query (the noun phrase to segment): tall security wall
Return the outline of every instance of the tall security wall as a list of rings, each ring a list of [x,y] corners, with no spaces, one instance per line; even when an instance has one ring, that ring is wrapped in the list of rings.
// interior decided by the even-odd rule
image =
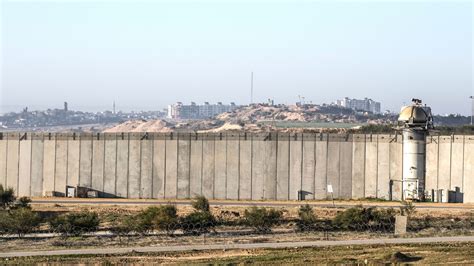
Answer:
[[[14,188],[20,196],[42,196],[51,191],[65,196],[67,186],[80,186],[99,191],[102,197],[110,197],[184,199],[200,195],[215,199],[259,200],[263,199],[296,200],[301,195],[306,199],[340,198],[344,199],[374,197],[397,200],[401,199],[402,152],[401,135],[339,134],[234,133],[212,134],[195,134],[121,133],[91,134],[5,133],[0,135],[0,184]],[[474,136],[429,136],[427,140],[427,189],[454,189],[458,186],[464,194],[464,202],[474,202]],[[332,185],[333,193],[327,193],[328,185]]]

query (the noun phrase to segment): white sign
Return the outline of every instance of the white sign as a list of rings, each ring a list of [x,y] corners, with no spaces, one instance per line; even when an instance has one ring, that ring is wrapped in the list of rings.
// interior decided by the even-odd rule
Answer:
[[[333,193],[333,189],[332,185],[328,184],[330,185],[327,185],[327,189],[328,193]]]

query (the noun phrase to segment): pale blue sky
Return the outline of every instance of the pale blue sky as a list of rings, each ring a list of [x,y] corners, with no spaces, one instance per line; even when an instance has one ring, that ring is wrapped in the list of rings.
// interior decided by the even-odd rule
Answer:
[[[72,109],[93,110],[111,109],[114,99],[119,109],[156,110],[176,101],[249,103],[249,88],[250,72],[254,71],[255,100],[260,102],[272,97],[277,103],[294,103],[300,94],[313,103],[331,102],[345,96],[358,98],[369,97],[382,102],[382,109],[398,110],[400,105],[414,97],[420,98],[433,107],[435,113],[470,113],[469,95],[473,94],[473,82],[472,53],[473,5],[471,1],[336,1],[253,1],[220,3],[216,1],[84,1],[1,1],[2,78],[0,98],[3,111],[29,106],[33,109],[61,107],[63,101],[68,101]]]

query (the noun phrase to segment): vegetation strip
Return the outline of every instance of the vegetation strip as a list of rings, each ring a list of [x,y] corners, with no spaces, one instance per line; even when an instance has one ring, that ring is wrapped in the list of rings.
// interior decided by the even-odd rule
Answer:
[[[288,207],[299,206],[304,203],[316,207],[326,207],[330,208],[334,207],[345,208],[350,208],[359,205],[366,207],[395,208],[401,207],[403,205],[397,202],[383,201],[373,203],[361,202],[354,201],[353,204],[347,204],[347,202],[342,203],[338,202],[332,203],[326,203],[306,201],[280,202],[266,202],[256,201],[252,202],[240,201],[210,201],[210,206],[249,206],[272,207]],[[163,200],[134,200],[124,201],[123,199],[117,200],[110,199],[102,200],[91,199],[85,200],[73,200],[51,199],[43,199],[33,198],[31,204],[53,204],[96,205],[158,205],[156,204],[188,205],[192,205],[192,199],[183,201]],[[415,204],[416,208],[421,209],[474,209],[474,205],[469,205],[465,204],[461,205],[454,204],[444,205],[437,204],[437,205],[432,204],[426,205],[422,203]]]

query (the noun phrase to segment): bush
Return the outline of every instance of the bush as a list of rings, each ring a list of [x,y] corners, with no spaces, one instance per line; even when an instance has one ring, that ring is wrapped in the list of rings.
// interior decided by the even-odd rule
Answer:
[[[55,231],[64,235],[79,235],[88,232],[92,232],[97,231],[100,221],[97,213],[93,212],[84,211],[77,213],[71,213],[59,216],[53,219],[49,223],[51,228]]]
[[[155,220],[158,215],[160,211],[158,207],[148,207],[148,208],[142,211],[134,217],[134,226],[133,231],[140,234],[146,234],[154,230],[155,224]]]
[[[333,225],[338,229],[362,231],[367,229],[378,230],[388,230],[393,228],[395,220],[395,211],[392,209],[382,209],[380,210],[373,207],[368,208],[364,208],[361,206],[357,206],[348,209],[344,211],[337,214],[333,221]]]
[[[209,232],[210,229],[216,226],[217,221],[210,211],[209,201],[203,196],[198,196],[192,201],[192,206],[195,210],[191,213],[185,216],[180,219],[179,226],[185,234],[192,234],[197,235]]]
[[[245,222],[247,225],[252,227],[258,232],[265,233],[270,232],[272,227],[277,224],[278,224],[282,216],[282,212],[274,209],[269,209],[263,208],[253,207],[245,211],[244,216]]]
[[[153,207],[149,207],[138,214],[134,216],[128,217],[116,226],[120,227],[116,230],[128,231],[127,233],[131,232],[135,232],[143,235],[147,234],[155,229],[166,231],[169,235],[173,232],[179,223],[177,214],[177,210],[175,206],[171,205],[163,205],[165,206]]]
[[[298,212],[298,216],[299,218],[296,225],[299,231],[315,230],[316,228],[317,220],[316,216],[313,211],[313,208],[309,205],[305,205],[301,206]]]
[[[405,200],[401,202],[402,204],[402,206],[400,208],[401,215],[409,216],[413,215],[416,211],[416,208],[411,201],[405,201]]]
[[[189,234],[198,235],[203,233],[207,233],[212,228],[216,226],[216,221],[213,215],[208,211],[195,211],[185,216],[180,219],[180,227],[185,234]]]
[[[9,188],[5,189],[4,188],[0,183],[0,208],[5,209],[11,206],[16,199],[13,188]]]
[[[110,230],[114,235],[121,236],[127,235],[135,231],[136,227],[136,221],[135,217],[131,216],[126,216],[119,220],[115,220]]]
[[[40,217],[34,212],[28,208],[19,208],[13,210],[2,212],[0,214],[0,229],[5,233],[17,234],[20,238],[25,234],[31,233],[38,226],[41,221]]]
[[[192,203],[192,207],[196,210],[198,211],[209,212],[210,210],[210,208],[209,203],[206,197],[202,196],[197,196]]]
[[[12,208],[31,208],[29,204],[31,203],[31,199],[28,197],[22,197],[18,199],[17,199]]]
[[[177,210],[175,206],[171,205],[163,205],[165,206],[160,206],[157,211],[154,221],[154,224],[156,228],[160,230],[165,232],[170,235],[174,232],[178,225],[179,220],[178,222]]]

